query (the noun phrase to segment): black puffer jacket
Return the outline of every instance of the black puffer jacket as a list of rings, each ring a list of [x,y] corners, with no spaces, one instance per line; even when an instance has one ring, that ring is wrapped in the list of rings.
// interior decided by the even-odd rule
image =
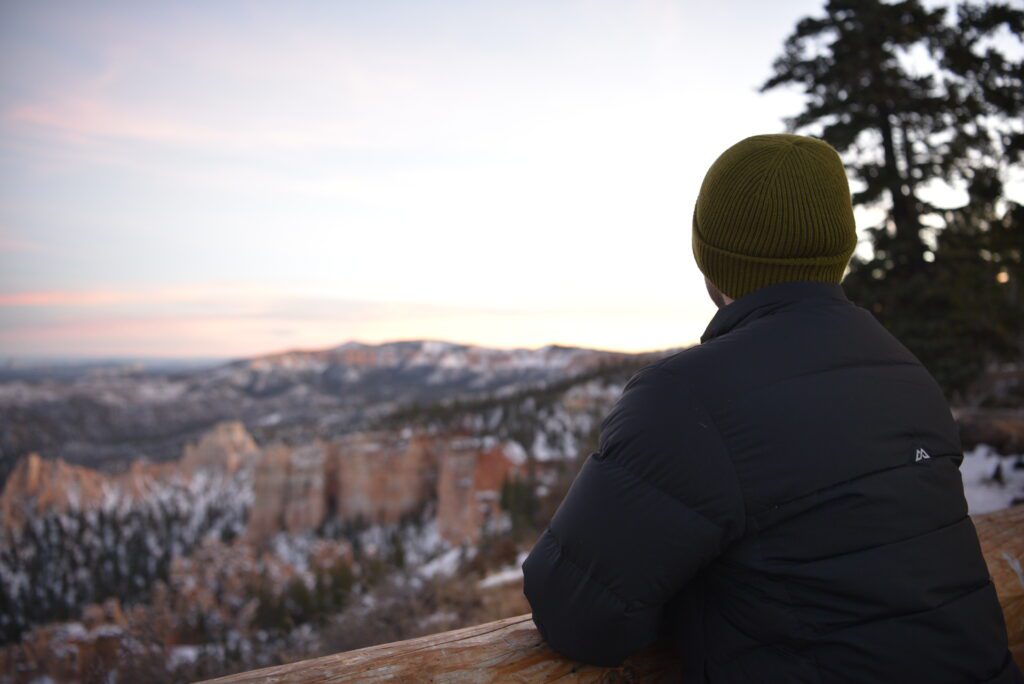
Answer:
[[[957,427],[938,386],[920,363],[867,312],[848,301],[840,285],[790,281],[758,290],[719,310],[698,345],[637,371],[602,424],[598,450],[589,456],[551,522],[523,564],[525,593],[542,637],[561,654],[592,664],[614,665],[664,632],[677,641],[687,682],[1024,682],[1010,657],[1002,613],[967,510],[959,470],[962,456]]]

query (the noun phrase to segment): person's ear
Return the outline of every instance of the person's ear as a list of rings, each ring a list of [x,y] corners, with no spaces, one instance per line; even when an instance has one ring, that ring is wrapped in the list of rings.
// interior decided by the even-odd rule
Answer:
[[[717,307],[721,308],[729,303],[730,300],[705,276],[705,284],[710,297]]]

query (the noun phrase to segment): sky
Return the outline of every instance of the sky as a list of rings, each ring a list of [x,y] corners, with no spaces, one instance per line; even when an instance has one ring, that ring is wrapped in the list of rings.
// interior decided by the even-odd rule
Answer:
[[[9,2],[0,3],[0,357],[52,356],[234,357],[360,341],[428,338],[501,347],[561,344],[640,352],[695,343],[715,311],[691,255],[690,226],[694,200],[706,169],[725,148],[748,135],[783,131],[782,118],[799,110],[802,98],[794,91],[756,92],[797,19],[820,11],[821,1],[672,2],[640,0],[569,2],[288,2],[149,3]]]

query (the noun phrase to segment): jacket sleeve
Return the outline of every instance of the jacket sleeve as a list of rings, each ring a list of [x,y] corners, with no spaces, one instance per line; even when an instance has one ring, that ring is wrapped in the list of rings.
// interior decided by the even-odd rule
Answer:
[[[559,507],[522,565],[525,595],[533,610],[533,620],[545,641],[561,655],[590,664],[613,667],[657,638],[665,604],[730,542],[741,534],[744,517],[742,497],[731,462],[708,412],[690,396],[683,380],[656,363],[631,376],[615,406],[602,422],[597,451],[588,456]]]

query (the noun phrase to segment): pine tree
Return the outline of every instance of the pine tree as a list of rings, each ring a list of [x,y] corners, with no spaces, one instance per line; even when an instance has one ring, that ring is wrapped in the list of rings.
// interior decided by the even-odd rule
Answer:
[[[854,205],[885,209],[885,221],[867,231],[873,247],[869,257],[855,257],[844,285],[853,300],[870,310],[923,361],[950,395],[962,396],[991,359],[1020,357],[1022,350],[1020,207],[1005,197],[1004,182],[1010,167],[1024,162],[1024,60],[1013,60],[1000,45],[1020,43],[1024,34],[1024,11],[1003,3],[961,3],[952,11],[946,7],[925,8],[918,0],[884,3],[879,0],[829,0],[823,17],[803,18],[788,39],[762,92],[786,85],[798,85],[807,97],[803,111],[786,121],[788,129],[819,136],[841,151],[854,181]],[[928,200],[935,185],[966,191],[967,203],[953,210]]]
[[[538,506],[535,489],[527,479],[507,475],[503,480],[500,493],[499,504],[500,508],[509,514],[512,526],[511,531],[512,539],[520,540],[526,533],[535,531],[535,522]]]

